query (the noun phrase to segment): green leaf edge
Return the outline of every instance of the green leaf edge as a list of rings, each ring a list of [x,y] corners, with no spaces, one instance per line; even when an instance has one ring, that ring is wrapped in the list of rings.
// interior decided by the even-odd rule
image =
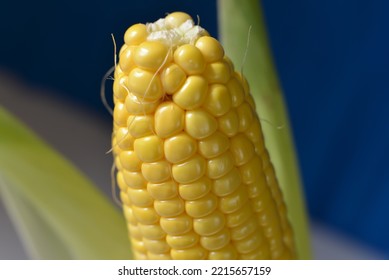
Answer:
[[[0,106],[0,193],[21,237],[32,255],[31,257],[61,259],[67,258],[72,259],[131,259],[130,245],[123,215],[81,172],[13,116]],[[31,227],[32,222],[42,226],[40,236],[37,227]],[[37,239],[47,236],[47,242]],[[85,150],[87,155],[87,146]]]
[[[251,26],[247,56],[243,66],[243,72],[249,82],[251,90],[255,100],[258,114],[264,122],[262,126],[267,148],[275,168],[278,180],[283,191],[285,202],[288,208],[288,213],[295,235],[297,255],[299,259],[312,259],[308,219],[294,144],[286,107],[274,65],[266,31],[261,4],[259,0],[218,0],[218,11],[219,35],[226,52],[237,68],[242,66],[247,45],[249,30]]]

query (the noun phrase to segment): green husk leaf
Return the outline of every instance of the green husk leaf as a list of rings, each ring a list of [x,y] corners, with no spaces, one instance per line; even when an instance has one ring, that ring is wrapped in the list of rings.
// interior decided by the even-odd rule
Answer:
[[[307,217],[298,166],[287,112],[277,76],[268,42],[262,10],[258,0],[247,0],[243,1],[233,0],[218,0],[219,34],[227,55],[231,58],[235,65],[236,69],[240,70],[243,64],[243,73],[249,82],[251,90],[255,100],[259,117],[263,120],[262,125],[265,141],[275,168],[278,180],[283,191],[288,210],[289,218],[294,229],[298,258],[303,259],[311,259],[311,252]],[[247,57],[243,62],[245,51],[247,51]]]
[[[4,108],[0,107],[0,195],[26,247],[32,258],[45,259],[131,259],[130,247],[124,220],[120,212],[96,187],[65,159],[40,139],[20,122],[8,113]]]

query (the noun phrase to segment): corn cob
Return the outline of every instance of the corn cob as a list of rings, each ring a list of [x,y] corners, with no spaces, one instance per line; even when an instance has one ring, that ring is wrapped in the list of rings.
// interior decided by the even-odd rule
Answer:
[[[206,30],[195,24],[190,16],[181,12],[175,12],[153,23],[132,25],[124,34],[125,43],[119,52],[119,62],[115,69],[114,80],[114,127],[112,144],[117,172],[117,181],[135,259],[287,259],[296,258],[292,231],[288,222],[286,209],[268,153],[265,147],[260,123],[255,111],[255,105],[246,79],[237,72],[218,41],[209,35]]]

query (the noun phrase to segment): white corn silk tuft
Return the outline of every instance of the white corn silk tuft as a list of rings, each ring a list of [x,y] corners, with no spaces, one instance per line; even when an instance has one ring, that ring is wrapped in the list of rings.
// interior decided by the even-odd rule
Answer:
[[[148,23],[146,24],[149,34],[147,38],[148,41],[159,41],[164,43],[169,46],[176,47],[185,44],[194,44],[197,39],[202,36],[206,34],[206,30],[199,26],[194,24],[193,20],[188,20],[183,23],[177,27],[173,27],[167,26],[164,18],[162,18],[153,23]]]

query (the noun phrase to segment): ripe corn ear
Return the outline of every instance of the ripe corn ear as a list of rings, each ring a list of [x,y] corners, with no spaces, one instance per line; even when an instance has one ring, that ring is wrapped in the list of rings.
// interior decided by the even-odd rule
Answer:
[[[255,105],[246,79],[235,70],[219,42],[199,26],[195,25],[191,17],[185,13],[175,12],[151,24],[137,24],[130,27],[124,35],[125,43],[119,52],[119,61],[114,73],[114,112],[113,149],[117,171],[117,181],[135,259],[294,259],[295,253],[292,230],[287,217],[287,212],[269,155],[265,147],[260,122],[255,111]]]

